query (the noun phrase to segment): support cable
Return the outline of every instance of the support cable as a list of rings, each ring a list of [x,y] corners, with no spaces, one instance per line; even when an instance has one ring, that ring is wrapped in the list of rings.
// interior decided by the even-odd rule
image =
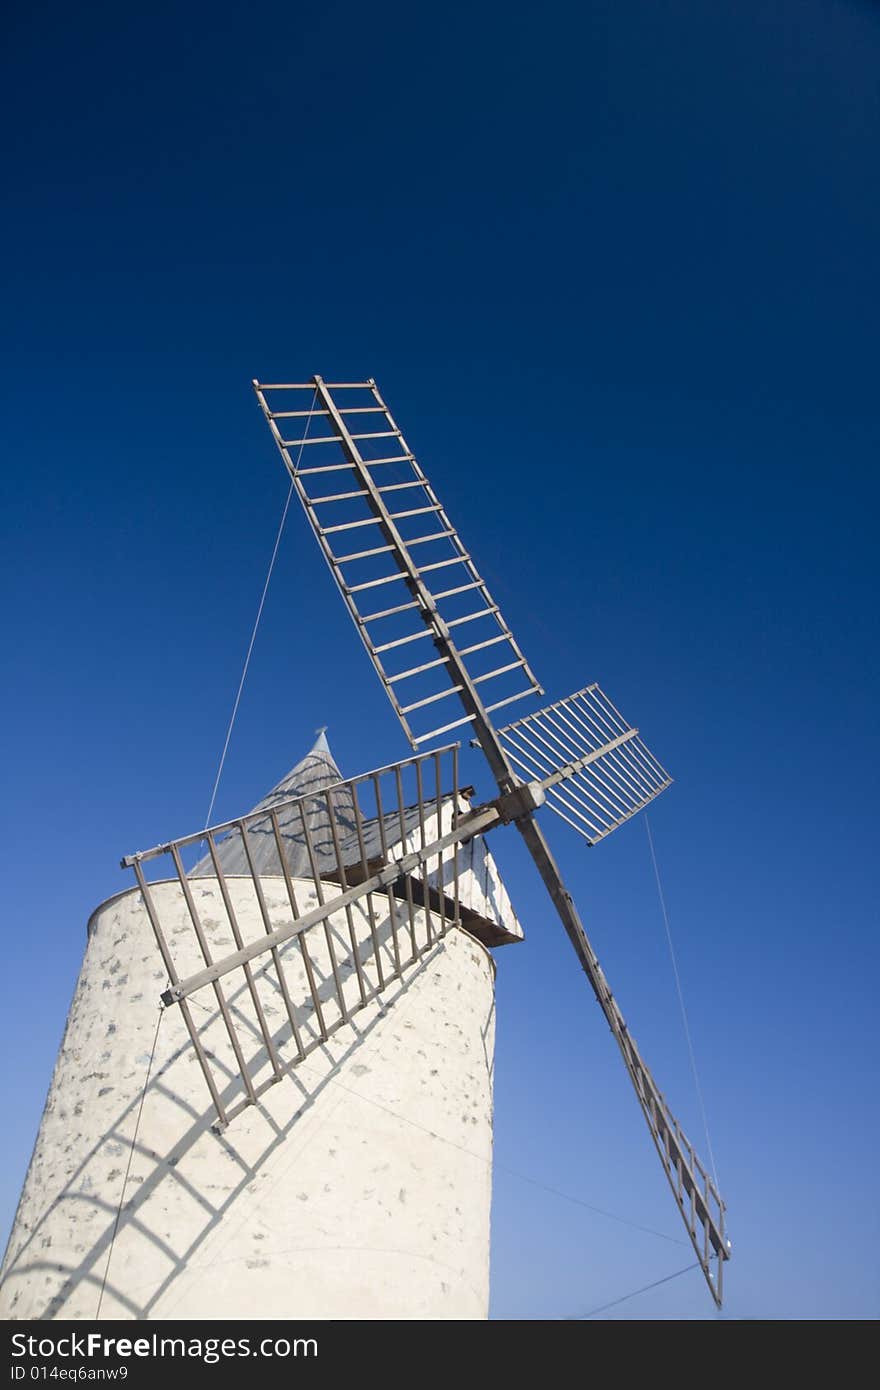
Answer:
[[[699,1267],[699,1262],[695,1262],[686,1267],[618,1298],[591,1310],[584,1314],[578,1315],[568,1320],[585,1320],[610,1309],[639,1295],[669,1282]]]
[[[716,1190],[720,1192],[720,1187],[710,1134],[707,1115],[683,993],[676,955],[673,943],[667,910],[660,877],[652,834],[648,816],[646,811],[645,823],[653,868],[678,998],[696,1092],[701,1113],[709,1158]]]
[[[278,553],[294,489],[294,481],[291,479],[262,592],[248,646],[240,679],[232,710],[205,820],[205,830],[209,826],[214,807],[247,674],[271,579]],[[311,422],[317,395],[316,390],[313,395],[295,466],[298,469]]]

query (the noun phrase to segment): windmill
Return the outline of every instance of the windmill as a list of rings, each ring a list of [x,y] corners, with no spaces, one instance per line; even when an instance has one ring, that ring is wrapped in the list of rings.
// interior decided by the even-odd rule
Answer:
[[[385,771],[399,789],[393,816],[401,818],[397,852],[389,852],[386,818],[375,776],[377,841],[372,855],[357,824],[365,778],[324,794],[335,865],[329,876],[342,892],[319,891],[320,902],[282,927],[266,921],[266,937],[180,980],[156,912],[153,921],[172,983],[164,998],[186,1010],[190,994],[211,985],[222,1002],[218,981],[225,975],[327,921],[332,912],[365,904],[371,917],[373,895],[390,892],[406,900],[412,929],[415,884],[431,942],[431,921],[439,911],[441,931],[461,913],[457,886],[462,848],[498,826],[514,824],[529,851],[619,1049],[679,1212],[716,1305],[721,1306],[723,1265],[729,1257],[721,1195],[653,1080],[605,976],[535,814],[545,803],[593,846],[643,808],[672,780],[598,685],[587,687],[497,729],[491,717],[497,710],[544,692],[374,381],[329,384],[316,376],[309,383],[253,383],[257,400],[338,590],[415,755]],[[489,765],[499,795],[484,805],[461,811],[455,748],[437,748],[437,742],[457,729],[466,731]],[[347,852],[334,827],[332,798],[349,798],[353,852]],[[418,781],[417,813],[408,831],[401,777],[406,770]],[[297,812],[315,883],[322,883],[303,808]],[[437,780],[435,797],[427,804],[421,782],[428,766]],[[201,1061],[222,1121],[226,1119],[204,1055]],[[454,768],[451,794],[443,792],[441,763]],[[148,894],[140,855],[127,859]],[[251,835],[237,826],[246,859]],[[199,1033],[190,1019],[188,1029],[200,1054]],[[457,701],[462,711],[436,720]],[[218,869],[218,851],[210,840],[214,871]],[[382,989],[382,971],[370,987]],[[370,988],[359,979],[362,999]]]
[[[411,745],[411,756],[345,780],[324,737],[249,813],[125,857],[136,881],[92,913],[87,949],[2,1269],[0,1313],[11,1318],[326,1317],[485,1318],[487,1309],[495,966],[488,948],[519,940],[523,934],[485,839],[497,827],[515,825],[527,846],[619,1048],[679,1211],[717,1306],[728,1252],[721,1196],[656,1086],[607,983],[535,814],[546,804],[593,845],[645,807],[671,781],[638,734],[596,684],[534,711],[543,690],[373,381],[334,384],[317,377],[303,384],[255,384],[257,399],[344,603]],[[466,734],[488,761],[498,794],[481,804],[460,780],[457,732]],[[531,712],[496,728],[492,715],[528,698]]]

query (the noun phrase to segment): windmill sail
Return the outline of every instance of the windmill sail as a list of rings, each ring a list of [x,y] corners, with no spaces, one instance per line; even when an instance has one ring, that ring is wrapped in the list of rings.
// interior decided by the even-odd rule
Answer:
[[[593,686],[498,733],[491,721],[493,711],[541,689],[373,382],[329,385],[316,375],[310,383],[291,385],[253,383],[257,397],[328,564],[409,740],[416,747],[459,725],[468,725],[487,759],[501,794],[494,805],[500,820],[517,824],[616,1040],[708,1286],[720,1306],[723,1262],[728,1258],[721,1199],[679,1127],[643,1061],[615,1001],[534,812],[546,800],[593,844],[625,821],[671,780],[599,689]],[[465,714],[418,735],[409,718],[457,694]],[[387,653],[408,649],[428,638],[437,656],[391,675],[386,668]],[[495,626],[494,635],[458,648],[455,627],[488,619]],[[309,409],[283,410],[268,402],[281,392],[312,392]],[[383,543],[339,555],[336,538],[349,532],[375,537]],[[390,590],[404,598],[367,614],[361,611],[362,594]],[[479,611],[450,618],[440,603],[476,594]],[[397,691],[402,682],[439,681],[440,687],[420,691],[416,699],[402,702]],[[341,491],[316,494],[312,479],[340,475],[349,479]],[[366,509],[327,526],[321,509],[331,505]],[[435,592],[433,571],[452,568],[465,581]],[[421,505],[393,512],[387,498],[411,489]],[[473,663],[498,646],[505,654],[498,668],[478,672]],[[429,514],[438,524],[433,533],[414,536],[402,528]],[[373,624],[393,620],[406,628],[377,641]],[[377,476],[389,465],[410,471],[398,481],[380,483]],[[346,565],[378,565],[380,572],[353,580]],[[361,430],[349,417],[378,417],[379,430]],[[435,543],[450,547],[453,555],[437,560],[424,558]],[[285,420],[297,420],[302,432],[288,440],[281,431]],[[519,678],[519,689],[500,695],[496,682]],[[393,439],[394,454],[366,457],[363,449],[380,449]],[[311,463],[320,448],[333,450],[329,463]],[[311,436],[312,419],[320,420],[320,432]],[[579,731],[562,732],[572,720]]]
[[[517,820],[517,827],[527,844],[619,1048],[698,1261],[716,1304],[721,1306],[723,1262],[730,1257],[724,1227],[725,1203],[669,1108],[640,1053],[605,976],[541,830],[532,815]]]
[[[322,785],[304,795],[280,801],[271,797],[247,816],[126,857],[121,863],[133,870],[170,980],[162,1002],[179,1006],[221,1124],[230,1119],[351,1020],[352,1016],[409,974],[462,917],[462,890],[470,900],[469,920],[479,917],[470,862],[460,847],[501,818],[496,806],[470,811],[457,785],[457,749],[447,747],[348,780]],[[186,855],[206,843],[207,851],[188,872],[183,865]]]
[[[549,806],[593,845],[643,808],[673,781],[640,739],[639,730],[629,726],[605,694],[595,684],[500,730],[498,736],[516,769],[528,779],[540,781]]]
[[[411,745],[417,748],[474,719],[468,700],[477,695],[485,710],[495,711],[542,690],[458,534],[372,381],[329,386],[317,377],[307,385],[254,384],[257,397],[341,595]],[[283,408],[305,391],[314,393],[310,408]],[[455,632],[459,668],[452,673],[446,650]],[[467,714],[450,716],[447,701],[461,694]]]

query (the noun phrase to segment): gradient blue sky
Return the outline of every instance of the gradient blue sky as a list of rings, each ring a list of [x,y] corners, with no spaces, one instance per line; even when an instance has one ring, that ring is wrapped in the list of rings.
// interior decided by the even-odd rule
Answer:
[[[11,1222],[94,905],[124,884],[119,855],[201,825],[286,486],[249,380],[376,377],[552,698],[598,678],[677,778],[651,814],[734,1244],[726,1317],[864,1319],[880,1312],[876,1253],[877,705],[877,343],[880,110],[880,10],[854,0],[608,0],[598,4],[296,5],[19,6],[4,17],[3,344],[5,913],[3,1224]],[[689,1264],[689,1251],[573,1204],[571,1196],[679,1239],[676,1213],[613,1043],[515,834],[495,845],[529,941],[499,953],[493,1315],[505,1318],[574,1317]],[[403,756],[407,748],[299,514],[292,511],[218,801],[219,818],[248,808],[308,747],[322,724],[346,773]],[[559,821],[546,826],[625,1014],[674,1110],[696,1139],[701,1130],[644,833],[638,820],[592,851]],[[715,1316],[697,1271],[614,1308],[607,1317],[692,1319]]]

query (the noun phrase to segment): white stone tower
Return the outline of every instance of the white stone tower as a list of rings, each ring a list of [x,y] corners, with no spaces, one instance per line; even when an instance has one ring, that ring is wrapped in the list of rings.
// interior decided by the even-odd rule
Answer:
[[[0,1316],[7,1319],[485,1318],[488,1308],[495,965],[488,949],[523,936],[495,867],[479,836],[465,846],[456,925],[431,942],[415,963],[301,1059],[221,1128],[180,1009],[158,1006],[167,977],[141,893],[136,886],[102,903],[89,921],[87,949],[2,1269]],[[214,957],[234,949],[231,916],[245,940],[269,927],[241,863],[244,834],[221,845],[222,874],[206,856],[185,875]],[[288,885],[309,905],[322,888],[285,834],[286,871],[256,834],[248,836],[265,908],[274,924]],[[353,958],[379,934],[384,953],[397,949],[387,922],[370,921],[362,910],[334,913],[327,924],[327,942],[337,941],[345,991],[353,992],[362,973]],[[258,806],[257,813],[341,780],[323,734],[310,753]],[[235,1061],[217,1013],[192,997],[192,1016],[206,1054],[233,1088]],[[200,966],[178,882],[165,880],[150,888],[154,907],[165,914],[174,943]],[[308,994],[307,965],[292,939],[281,950],[291,995]],[[252,971],[271,1030],[282,1017],[262,956]],[[228,1002],[243,1037],[247,1037],[245,985]],[[333,960],[313,951],[310,964],[321,981],[336,973]],[[326,873],[318,836],[318,879]]]

